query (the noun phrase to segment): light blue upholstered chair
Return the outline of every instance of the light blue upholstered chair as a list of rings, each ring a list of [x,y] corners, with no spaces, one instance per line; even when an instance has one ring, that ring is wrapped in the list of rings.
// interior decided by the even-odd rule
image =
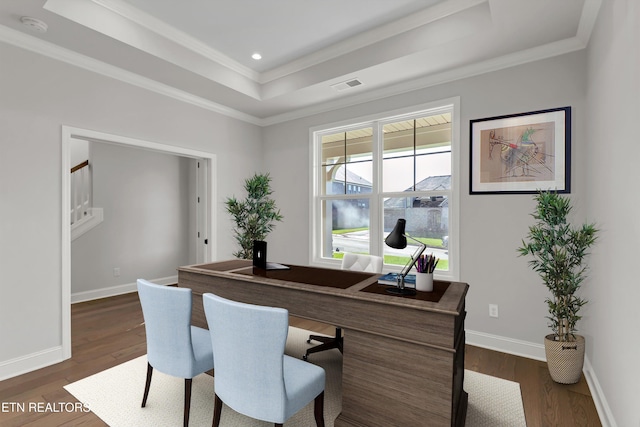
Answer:
[[[211,335],[214,350],[215,370],[215,397],[213,427],[219,426],[223,402],[235,411],[252,418],[273,423],[277,426],[282,426],[284,422],[314,399],[314,416],[318,427],[324,427],[323,407],[324,402],[325,372],[323,368],[297,359],[284,354],[288,330],[288,311],[281,308],[267,307],[236,302],[210,294],[203,294],[204,308]]]
[[[184,418],[183,425],[188,427],[190,407],[192,378],[207,371],[213,369],[213,355],[209,330],[191,326],[192,294],[191,289],[157,285],[145,280],[137,280],[137,286],[145,323],[146,332],[148,365],[145,389],[141,407],[145,407],[150,388],[152,376],[154,368],[165,374],[185,379]]]
[[[345,252],[342,261],[341,269],[346,270],[381,274],[383,267],[383,258],[379,256],[363,254],[358,254]],[[306,343],[311,343],[311,340],[321,342],[322,344],[309,348],[303,357],[304,360],[307,360],[310,354],[337,348],[342,354],[343,348],[343,342],[342,329],[336,326],[336,332],[334,337],[329,337],[321,335],[310,335]]]

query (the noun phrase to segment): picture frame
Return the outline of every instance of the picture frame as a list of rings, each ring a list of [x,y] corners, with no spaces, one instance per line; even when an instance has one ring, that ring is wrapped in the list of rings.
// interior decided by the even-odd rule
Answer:
[[[470,194],[534,194],[541,190],[549,190],[561,193],[570,193],[571,106],[565,107],[471,120],[470,125]]]

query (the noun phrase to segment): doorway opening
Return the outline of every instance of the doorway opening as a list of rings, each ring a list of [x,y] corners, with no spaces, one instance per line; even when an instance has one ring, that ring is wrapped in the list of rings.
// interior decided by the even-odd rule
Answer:
[[[189,249],[195,254],[195,262],[208,262],[215,259],[214,231],[215,219],[215,210],[212,206],[215,200],[215,188],[214,181],[216,165],[216,158],[214,154],[179,147],[83,129],[62,126],[62,252],[61,273],[62,293],[62,347],[63,359],[71,358],[71,224],[71,195],[70,170],[73,166],[71,155],[71,147],[78,140],[93,143],[109,144],[127,148],[147,150],[152,152],[172,155],[188,159],[190,163],[195,164],[193,180],[195,185],[191,187],[197,193],[189,197],[199,202],[195,208],[195,224],[189,226],[189,233],[193,229],[197,236],[192,239],[194,247]]]

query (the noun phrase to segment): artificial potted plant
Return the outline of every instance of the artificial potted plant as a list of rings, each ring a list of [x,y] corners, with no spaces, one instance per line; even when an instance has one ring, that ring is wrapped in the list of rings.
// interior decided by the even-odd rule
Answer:
[[[549,312],[549,325],[554,333],[545,336],[545,350],[549,371],[553,380],[559,383],[572,384],[580,380],[583,366],[585,344],[583,336],[576,334],[576,326],[581,317],[578,312],[588,302],[576,294],[586,276],[587,268],[585,261],[589,249],[596,241],[597,230],[595,224],[585,223],[578,227],[574,227],[568,223],[567,217],[572,209],[570,198],[551,191],[540,191],[534,197],[537,203],[536,209],[532,216],[537,222],[529,228],[526,239],[518,249],[520,256],[532,256],[529,264],[539,275],[551,294],[546,300]]]
[[[270,198],[272,191],[270,186],[271,180],[269,174],[256,174],[250,178],[246,179],[244,187],[247,192],[246,200],[238,200],[234,197],[227,198],[225,202],[227,212],[231,214],[235,223],[234,236],[241,249],[232,254],[239,259],[253,259],[253,241],[258,240],[264,240],[268,234],[275,226],[274,221],[281,221],[283,217],[277,208],[274,200]]]

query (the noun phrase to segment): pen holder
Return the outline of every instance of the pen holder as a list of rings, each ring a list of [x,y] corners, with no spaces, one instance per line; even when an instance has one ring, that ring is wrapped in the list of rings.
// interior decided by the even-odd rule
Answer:
[[[416,290],[420,291],[429,292],[433,291],[433,273],[416,273]]]

